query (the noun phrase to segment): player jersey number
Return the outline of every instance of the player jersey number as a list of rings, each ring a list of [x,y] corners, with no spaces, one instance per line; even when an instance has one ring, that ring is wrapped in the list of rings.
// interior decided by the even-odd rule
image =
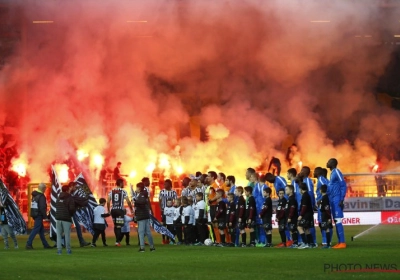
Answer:
[[[116,193],[114,195],[114,201],[117,202],[119,201],[119,195],[120,194]]]

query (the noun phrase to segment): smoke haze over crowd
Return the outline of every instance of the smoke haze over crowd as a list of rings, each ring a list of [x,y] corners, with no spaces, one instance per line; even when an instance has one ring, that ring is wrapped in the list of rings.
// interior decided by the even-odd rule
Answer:
[[[283,161],[287,147],[295,142],[300,149],[304,166],[324,166],[329,158],[336,157],[342,170],[346,172],[366,171],[377,158],[377,144],[385,148],[399,138],[398,112],[380,106],[372,93],[391,56],[378,43],[383,29],[394,33],[399,18],[387,13],[383,19],[381,8],[373,1],[126,1],[29,1],[22,1],[26,35],[14,57],[0,72],[0,111],[14,120],[19,131],[17,136],[18,149],[29,161],[28,171],[34,181],[45,180],[47,166],[55,160],[61,161],[81,148],[91,156],[104,155],[111,166],[122,160],[125,173],[135,172],[139,176],[146,175],[157,166],[188,172],[216,170],[242,177],[247,166],[257,167],[272,156],[279,157]],[[205,143],[195,138],[179,137],[177,127],[188,126],[192,116],[199,116],[201,126],[207,129],[210,138]],[[32,24],[36,20],[53,20],[53,24]]]

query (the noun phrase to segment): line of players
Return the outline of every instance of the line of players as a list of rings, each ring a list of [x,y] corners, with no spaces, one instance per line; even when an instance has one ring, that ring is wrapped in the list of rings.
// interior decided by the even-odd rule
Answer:
[[[246,177],[249,181],[248,186],[244,187],[235,187],[235,176],[224,177],[223,173],[218,174],[212,171],[192,179],[184,190],[181,199],[171,194],[172,190],[168,185],[160,194],[159,200],[163,214],[163,221],[170,231],[175,232],[179,243],[183,243],[182,232],[185,236],[184,243],[202,245],[207,236],[211,236],[217,246],[246,246],[247,236],[245,229],[249,229],[250,238],[248,246],[267,247],[272,247],[272,203],[271,196],[272,190],[265,185],[265,181],[271,183],[279,197],[278,205],[275,210],[281,242],[277,247],[287,247],[303,249],[317,247],[314,223],[314,210],[318,208],[318,220],[321,231],[323,248],[330,248],[332,233],[332,221],[335,221],[338,242],[333,248],[341,249],[346,247],[343,227],[341,221],[343,217],[343,203],[346,190],[346,184],[341,173],[337,168],[338,163],[336,159],[330,159],[326,165],[331,171],[330,180],[327,179],[327,170],[320,167],[315,168],[314,176],[317,180],[316,198],[309,168],[305,165],[298,175],[295,169],[288,169],[287,178],[292,182],[288,185],[283,177],[269,173],[259,177],[253,168],[247,168]]]

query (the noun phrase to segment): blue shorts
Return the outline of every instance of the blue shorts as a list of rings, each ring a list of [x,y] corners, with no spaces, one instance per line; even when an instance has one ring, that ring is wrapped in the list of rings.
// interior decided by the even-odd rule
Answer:
[[[333,218],[333,219],[342,218],[344,217],[343,211],[341,207],[339,206],[340,202],[340,200],[332,200],[330,203],[331,211]]]

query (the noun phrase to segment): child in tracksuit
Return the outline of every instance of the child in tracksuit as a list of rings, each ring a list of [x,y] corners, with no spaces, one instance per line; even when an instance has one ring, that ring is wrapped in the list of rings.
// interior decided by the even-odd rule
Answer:
[[[129,240],[130,242],[130,222],[134,221],[133,220],[133,217],[131,217],[126,214],[124,216],[124,224],[122,228],[121,229],[121,243],[123,239],[125,236],[126,241],[126,245],[128,246],[130,245]]]
[[[107,226],[107,223],[105,219],[107,217],[111,215],[109,213],[105,213],[105,209],[104,206],[106,202],[105,198],[100,198],[99,203],[100,203],[94,210],[94,218],[93,225],[94,233],[91,246],[96,248],[96,242],[99,236],[100,235],[101,235],[103,244],[103,246],[107,246],[106,241],[105,230]]]

